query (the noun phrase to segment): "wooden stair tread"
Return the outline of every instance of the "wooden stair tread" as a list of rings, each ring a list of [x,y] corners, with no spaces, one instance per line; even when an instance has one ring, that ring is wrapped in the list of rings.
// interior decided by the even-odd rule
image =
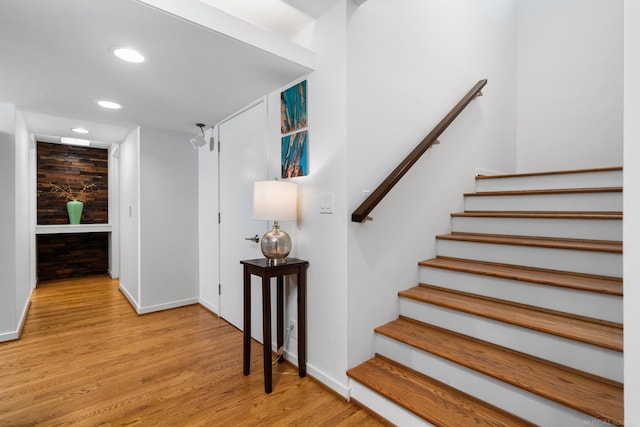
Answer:
[[[455,232],[450,234],[436,236],[436,239],[443,240],[450,240],[497,244],[541,247],[559,249],[563,249],[617,253],[621,254],[623,246],[621,241],[610,241],[579,239],[524,236],[500,235],[472,233]]]
[[[450,290],[429,285],[422,285],[400,292],[398,296],[475,315],[577,341],[620,352],[623,350],[623,330],[620,324],[560,312],[463,292]]]
[[[623,296],[623,284],[622,279],[610,277],[584,275],[559,271],[509,265],[444,257],[437,258],[423,261],[418,264],[421,266],[445,269],[473,274],[478,274],[501,278],[521,281],[599,293],[619,296]]]
[[[621,167],[605,167],[603,168],[577,169],[573,170],[548,171],[546,172],[537,172],[514,174],[488,175],[480,175],[475,178],[478,179],[498,179],[503,178],[526,177],[538,176],[559,175],[565,174],[584,173],[602,172],[617,171],[621,171],[624,169]]]
[[[619,383],[575,370],[570,368],[431,325],[402,317],[375,329],[376,333],[381,334],[494,378],[600,419],[620,424],[624,423],[623,408],[623,387]]]
[[[534,426],[529,422],[434,379],[417,372],[380,355],[375,357],[349,370],[347,375],[436,426],[467,426],[471,425],[482,426]]]
[[[622,212],[541,212],[533,211],[529,212],[523,211],[466,211],[464,212],[451,213],[451,217],[498,218],[515,218],[570,219],[586,219],[609,220],[622,220],[623,216]]]
[[[598,187],[594,188],[577,188],[547,189],[525,190],[486,191],[484,192],[466,193],[463,195],[466,197],[500,196],[538,195],[563,194],[595,193],[602,193],[617,192],[621,193],[624,189],[621,187]]]

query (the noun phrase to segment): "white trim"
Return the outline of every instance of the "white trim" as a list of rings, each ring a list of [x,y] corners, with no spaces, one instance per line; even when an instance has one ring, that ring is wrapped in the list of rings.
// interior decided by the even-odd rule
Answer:
[[[16,340],[20,338],[22,330],[26,321],[29,310],[31,303],[31,296],[32,290],[30,290],[30,294],[23,309],[18,325],[17,330],[15,331],[0,334],[0,342]]]
[[[148,306],[140,306],[135,300],[128,292],[122,283],[120,281],[119,289],[127,299],[131,305],[139,315],[180,307],[199,303],[198,298],[193,298],[175,301],[159,304]]]
[[[406,409],[379,394],[375,391],[357,381],[352,379],[354,394],[353,398],[362,406],[368,409],[372,412],[394,424],[405,427],[433,427],[433,425]]]
[[[311,376],[315,379],[334,391],[349,401],[351,394],[351,386],[343,384],[327,375],[323,372],[315,367],[314,365],[307,363],[306,366],[307,370],[307,374]],[[296,355],[285,349],[285,358],[297,367],[298,365],[298,360]],[[275,349],[275,345],[271,346]]]
[[[0,342],[2,342],[16,340],[19,338],[17,330],[12,332],[9,332],[0,334]]]
[[[57,225],[37,225],[35,228],[35,233],[39,235],[42,234],[57,234],[78,233],[111,232],[112,228],[111,224],[59,224]]]
[[[210,303],[202,298],[199,298],[199,304],[203,306],[203,307],[217,316],[220,317],[218,307]]]
[[[339,394],[347,400],[351,398],[351,387],[342,383],[335,379],[330,377],[320,370],[315,367],[314,365],[307,363],[307,373],[315,379],[319,381],[334,391]]]
[[[130,304],[139,315],[140,313],[140,309],[136,301],[135,300],[129,293],[121,281],[120,281],[119,285],[119,289],[121,292],[129,302]]]
[[[25,305],[23,308],[21,316],[19,321],[18,324],[17,331],[18,337],[19,339],[27,318],[28,313],[30,308],[31,302],[32,289],[30,289],[29,292],[29,296],[26,301]]]
[[[191,299],[186,299],[148,306],[140,307],[137,314],[145,314],[153,312],[166,310],[170,309],[189,305],[198,304],[198,298],[189,298]]]

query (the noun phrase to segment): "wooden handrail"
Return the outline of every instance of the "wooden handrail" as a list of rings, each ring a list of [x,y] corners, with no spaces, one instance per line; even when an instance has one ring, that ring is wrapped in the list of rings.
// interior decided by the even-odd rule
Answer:
[[[390,174],[365,200],[352,214],[352,222],[362,222],[368,219],[368,215],[380,202],[395,185],[409,170],[426,151],[436,142],[438,138],[474,98],[481,95],[481,90],[487,83],[487,78],[477,82],[474,86],[414,149]]]

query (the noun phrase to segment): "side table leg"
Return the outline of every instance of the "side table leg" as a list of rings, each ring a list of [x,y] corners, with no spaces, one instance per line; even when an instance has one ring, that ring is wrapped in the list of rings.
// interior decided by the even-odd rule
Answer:
[[[264,373],[265,393],[271,393],[272,389],[272,377],[271,354],[271,308],[270,285],[270,278],[266,275],[262,277],[262,291],[263,313],[263,357]]]
[[[306,266],[300,266],[298,274],[297,310],[298,312],[298,357],[299,377],[306,377]]]
[[[282,349],[284,342],[284,283],[283,276],[277,276],[277,308],[276,306],[277,313],[277,349],[279,352],[281,347]],[[284,354],[278,358],[278,362],[281,363],[284,361]]]
[[[245,376],[250,374],[250,364],[251,342],[251,276],[248,271],[247,266],[244,266],[243,295],[244,309],[243,316],[243,372]]]

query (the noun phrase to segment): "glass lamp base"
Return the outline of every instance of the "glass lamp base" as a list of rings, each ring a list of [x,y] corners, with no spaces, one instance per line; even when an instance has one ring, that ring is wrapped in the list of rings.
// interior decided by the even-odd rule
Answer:
[[[289,235],[285,232],[281,230],[276,220],[274,223],[274,228],[268,232],[264,234],[261,240],[261,249],[263,254],[269,261],[270,265],[276,265],[284,263],[291,250],[291,240]]]

